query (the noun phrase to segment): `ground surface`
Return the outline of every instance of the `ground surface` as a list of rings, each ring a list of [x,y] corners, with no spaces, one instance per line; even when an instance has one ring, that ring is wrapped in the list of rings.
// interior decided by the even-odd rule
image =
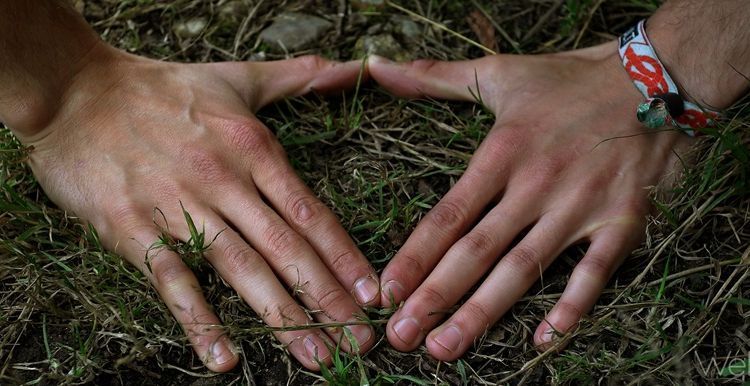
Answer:
[[[422,348],[412,353],[396,353],[384,340],[362,358],[341,356],[342,365],[325,378],[304,371],[279,348],[252,312],[205,265],[197,270],[207,296],[242,347],[244,361],[231,374],[208,374],[185,342],[180,329],[140,274],[114,256],[102,251],[92,236],[48,201],[23,163],[24,154],[5,130],[0,136],[0,384],[124,384],[167,385],[360,383],[364,379],[373,384],[573,384],[606,383],[679,384],[742,381],[748,367],[750,343],[746,307],[750,308],[750,285],[746,283],[750,245],[748,138],[750,120],[742,105],[732,115],[738,117],[698,145],[698,165],[690,167],[669,200],[655,202],[659,210],[650,225],[647,241],[617,273],[589,319],[584,320],[566,352],[541,354],[532,348],[531,333],[553,304],[585,246],[569,250],[544,275],[544,287],[537,285],[463,359],[454,363],[436,363]],[[312,96],[268,107],[260,116],[279,136],[301,176],[340,217],[367,256],[381,269],[420,219],[457,178],[494,118],[479,108],[466,104],[398,100],[367,84],[358,93],[326,99]],[[87,0],[78,4],[105,40],[137,54],[177,61],[264,60],[284,58],[257,41],[260,32],[281,12],[292,10],[319,15],[333,22],[335,27],[311,48],[288,54],[319,53],[332,59],[352,59],[359,36],[389,31],[388,21],[404,13],[394,8],[354,10],[344,1],[235,1],[227,13],[227,1]],[[574,0],[418,1],[398,3],[471,39],[489,41],[473,31],[466,16],[475,11],[489,16],[489,27],[501,52],[539,53],[570,49],[608,40],[654,10],[659,2],[643,0],[601,1]],[[422,20],[417,20],[420,37],[414,41],[392,33],[408,56],[447,59],[475,58],[484,54],[477,48]],[[184,24],[192,21],[202,27],[192,34]],[[373,312],[374,321],[384,317]]]

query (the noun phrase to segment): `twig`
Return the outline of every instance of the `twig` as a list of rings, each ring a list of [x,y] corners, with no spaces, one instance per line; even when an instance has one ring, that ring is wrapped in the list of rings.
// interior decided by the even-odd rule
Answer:
[[[602,4],[604,0],[599,0],[591,10],[585,23],[577,37],[574,43],[573,48],[573,50],[577,48],[580,41],[588,27],[594,15],[598,9]]]
[[[496,55],[498,53],[493,50],[450,29],[444,25],[431,20],[414,12],[388,1],[387,5],[407,14],[421,21],[425,22],[458,38],[472,45],[481,49],[487,53],[492,55]]]
[[[547,21],[559,8],[563,4],[563,0],[557,0],[556,3],[551,6],[526,33],[521,40],[523,42],[527,41],[536,34],[537,34],[542,27]]]

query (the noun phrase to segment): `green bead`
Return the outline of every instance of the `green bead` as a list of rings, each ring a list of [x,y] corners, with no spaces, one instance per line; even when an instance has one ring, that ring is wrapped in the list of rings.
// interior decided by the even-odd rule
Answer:
[[[663,127],[667,125],[669,114],[663,103],[646,102],[638,105],[636,114],[639,121],[649,128],[655,129]]]

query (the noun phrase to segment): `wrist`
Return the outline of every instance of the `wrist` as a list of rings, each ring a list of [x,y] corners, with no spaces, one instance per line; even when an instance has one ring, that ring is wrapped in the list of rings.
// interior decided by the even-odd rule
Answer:
[[[733,49],[725,45],[721,39],[735,39],[735,36],[711,36],[711,31],[702,31],[698,28],[686,25],[687,19],[685,12],[689,12],[685,5],[672,5],[668,3],[649,19],[646,25],[646,29],[653,46],[664,66],[675,82],[684,98],[705,108],[716,110],[726,109],[750,90],[750,83],[741,71],[749,66],[742,57],[737,58]],[[689,18],[701,18],[701,15],[693,15]]]
[[[24,143],[33,141],[57,117],[58,113],[66,102],[75,96],[72,88],[77,79],[93,67],[99,67],[112,62],[117,54],[115,49],[100,41],[96,41],[83,51],[81,56],[72,60],[68,68],[64,71],[60,72],[60,76],[37,76],[33,74],[25,74],[25,79],[20,80],[21,86],[10,90],[18,90],[14,94],[10,103],[6,103],[5,97],[0,105],[0,116],[4,122],[14,133]],[[24,83],[31,81],[32,86],[22,89]]]
[[[612,139],[620,136],[625,137],[643,134],[647,140],[640,142],[652,152],[681,154],[695,144],[695,137],[690,136],[677,129],[655,131],[646,127],[637,118],[637,106],[644,101],[644,96],[637,88],[624,66],[618,50],[619,42],[613,41],[597,47],[601,48],[602,54],[598,72],[598,83],[607,85],[606,89],[610,94],[603,99],[611,98],[606,102],[612,110],[610,114],[614,121],[624,122],[624,126],[614,125],[612,127],[624,127],[623,131],[609,133]]]
[[[65,100],[67,92],[76,77],[85,69],[93,63],[107,59],[115,50],[103,42],[80,15],[62,1],[37,2],[7,1],[0,4],[0,21],[14,20],[13,23],[0,23],[0,82],[3,86],[0,90],[0,121],[10,128],[24,142],[36,135],[53,120]]]
[[[565,55],[576,55],[588,60],[593,60],[597,63],[595,68],[589,74],[588,79],[594,84],[600,85],[598,91],[600,95],[597,99],[601,102],[600,110],[607,111],[607,115],[620,124],[612,125],[612,128],[620,128],[615,132],[606,132],[609,137],[629,136],[640,133],[646,133],[652,130],[647,128],[638,120],[636,112],[638,105],[644,101],[644,96],[634,83],[624,66],[618,50],[619,41],[612,41],[601,45],[573,52]],[[681,148],[694,143],[693,138],[678,130],[665,130],[649,136],[649,145],[660,149]]]

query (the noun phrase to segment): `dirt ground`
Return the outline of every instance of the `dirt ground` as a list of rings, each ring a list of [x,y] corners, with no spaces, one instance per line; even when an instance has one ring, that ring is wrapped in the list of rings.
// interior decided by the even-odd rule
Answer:
[[[615,275],[591,316],[584,320],[565,352],[540,354],[532,345],[532,332],[559,296],[585,245],[570,248],[544,273],[544,286],[539,283],[460,360],[449,364],[433,360],[423,347],[412,353],[397,353],[382,338],[372,351],[361,357],[341,355],[341,366],[325,377],[305,371],[264,331],[262,322],[206,264],[195,268],[205,294],[241,349],[242,364],[226,375],[207,372],[186,342],[180,329],[141,274],[115,256],[102,250],[95,236],[50,203],[23,162],[24,153],[6,129],[0,132],[0,337],[0,384],[194,385],[431,384],[693,384],[742,382],[750,367],[750,332],[744,307],[750,306],[747,262],[750,252],[748,117],[746,102],[729,112],[735,119],[702,139],[695,151],[697,161],[665,199],[653,199],[657,210],[649,225],[647,240]],[[501,53],[543,53],[567,50],[607,41],[656,9],[658,0],[533,0],[477,1],[421,0],[397,2],[421,17],[414,17],[393,6],[355,6],[346,0],[229,1],[79,0],[77,5],[104,40],[132,53],[172,61],[272,60],[312,53],[339,60],[358,59],[357,41],[363,36],[391,35],[396,43],[394,52],[407,58],[465,59],[482,57],[485,52],[457,36],[493,45]],[[260,119],[275,131],[302,178],[338,216],[376,268],[382,269],[418,222],[458,178],[495,117],[474,104],[399,100],[370,83],[358,91],[324,98],[312,95],[278,103],[261,111]],[[293,52],[278,52],[258,38],[279,14],[291,11],[318,15],[334,25],[312,45]],[[387,315],[370,309],[380,337]],[[419,31],[415,39],[397,28],[406,19]]]

